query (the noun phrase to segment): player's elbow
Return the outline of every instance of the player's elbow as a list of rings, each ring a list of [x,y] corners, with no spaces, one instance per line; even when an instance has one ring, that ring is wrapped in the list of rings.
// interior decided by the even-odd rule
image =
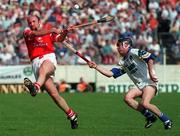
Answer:
[[[154,60],[153,59],[149,59],[147,63],[149,65],[153,65],[154,64]]]

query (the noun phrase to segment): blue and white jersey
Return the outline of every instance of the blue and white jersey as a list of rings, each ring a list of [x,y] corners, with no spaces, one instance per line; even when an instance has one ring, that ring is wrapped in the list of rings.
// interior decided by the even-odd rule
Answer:
[[[123,74],[127,73],[130,78],[139,89],[143,89],[145,86],[150,85],[156,86],[156,83],[151,80],[149,74],[147,63],[149,60],[150,59],[154,59],[154,55],[148,52],[143,50],[130,48],[128,53],[126,57],[121,58],[118,64],[119,66],[119,68],[114,68],[111,70],[113,73],[113,77],[116,78],[122,75]]]

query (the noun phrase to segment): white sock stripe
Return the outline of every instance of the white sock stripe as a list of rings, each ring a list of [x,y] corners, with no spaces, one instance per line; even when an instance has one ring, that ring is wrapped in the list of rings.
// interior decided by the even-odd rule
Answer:
[[[71,118],[70,116],[71,120],[73,120],[75,119],[75,113]]]
[[[166,124],[170,122],[170,120],[168,120],[164,122]]]

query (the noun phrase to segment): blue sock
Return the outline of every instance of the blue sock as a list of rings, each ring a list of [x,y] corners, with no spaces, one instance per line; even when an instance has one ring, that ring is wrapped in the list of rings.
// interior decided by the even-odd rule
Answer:
[[[169,117],[168,117],[163,113],[161,113],[161,115],[159,117],[160,120],[165,123],[166,122],[168,122],[170,120]]]
[[[142,112],[141,110],[140,112],[147,118],[149,118],[153,116],[153,112],[152,114],[148,109],[143,108]]]

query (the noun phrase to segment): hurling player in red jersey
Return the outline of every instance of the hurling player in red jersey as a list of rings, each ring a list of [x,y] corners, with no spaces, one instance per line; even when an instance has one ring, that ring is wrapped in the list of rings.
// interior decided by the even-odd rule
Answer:
[[[65,112],[70,120],[71,124],[71,128],[74,129],[78,127],[77,116],[75,112],[70,108],[64,99],[60,96],[56,87],[54,84],[52,76],[54,75],[57,63],[54,51],[54,48],[53,43],[56,42],[62,42],[65,38],[68,32],[67,30],[61,31],[59,29],[55,28],[49,29],[51,30],[42,29],[41,24],[40,18],[39,17],[34,15],[30,15],[27,19],[28,24],[29,28],[24,30],[24,37],[28,50],[29,56],[32,62],[32,66],[36,81],[35,83],[32,83],[30,79],[26,78],[24,78],[24,84],[28,89],[31,95],[34,97],[43,85],[46,89],[46,90],[51,97],[57,105],[60,108]]]

